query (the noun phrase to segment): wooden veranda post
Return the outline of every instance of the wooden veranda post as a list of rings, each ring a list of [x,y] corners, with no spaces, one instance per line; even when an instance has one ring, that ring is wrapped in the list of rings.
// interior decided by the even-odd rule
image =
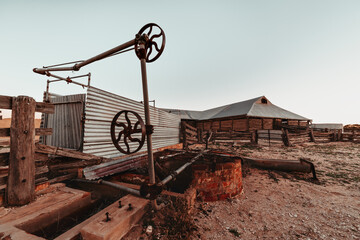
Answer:
[[[34,123],[36,102],[33,98],[25,96],[21,96],[12,98],[12,117],[10,133],[10,145],[9,168],[6,196],[7,196],[7,204],[13,206],[26,204],[34,200],[35,194],[35,163],[34,159],[35,143],[35,127]]]

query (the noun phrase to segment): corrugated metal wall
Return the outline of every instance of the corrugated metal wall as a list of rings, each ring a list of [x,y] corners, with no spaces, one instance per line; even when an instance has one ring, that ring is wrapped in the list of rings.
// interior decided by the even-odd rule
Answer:
[[[77,95],[58,96],[54,96],[50,97],[50,102],[55,104],[55,114],[43,114],[41,127],[53,129],[53,134],[45,137],[43,135],[40,141],[48,145],[72,149],[78,150],[82,150],[82,144],[83,132],[82,119],[84,111],[85,94],[75,94]]]
[[[87,92],[85,108],[85,120],[84,131],[83,152],[93,154],[99,156],[112,158],[123,155],[115,148],[111,140],[110,130],[111,122],[116,113],[122,110],[129,110],[137,112],[143,119],[145,122],[144,107],[142,103],[123,97],[105,91],[94,87],[89,87]],[[154,132],[152,135],[154,149],[179,143],[180,125],[181,120],[179,116],[172,114],[166,112],[150,106],[151,123],[154,127]],[[139,151],[146,151],[146,140],[143,148]],[[136,148],[136,142],[132,146]],[[135,123],[133,117],[131,122]]]

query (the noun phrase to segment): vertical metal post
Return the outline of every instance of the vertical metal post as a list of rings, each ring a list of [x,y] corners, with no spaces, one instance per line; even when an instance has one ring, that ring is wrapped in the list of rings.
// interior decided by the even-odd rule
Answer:
[[[145,118],[145,122],[146,126],[152,125],[151,124],[149,108],[149,104],[148,87],[147,83],[146,62],[146,50],[144,44],[139,44],[139,49],[141,53],[141,60],[140,58],[141,66],[142,79],[143,93],[144,104]],[[154,163],[152,147],[152,139],[151,134],[147,133],[147,141],[148,163],[148,167],[150,184],[155,184],[155,176]]]

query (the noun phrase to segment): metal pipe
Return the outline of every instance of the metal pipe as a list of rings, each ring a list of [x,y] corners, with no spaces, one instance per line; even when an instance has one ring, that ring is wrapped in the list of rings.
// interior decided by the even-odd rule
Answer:
[[[47,66],[43,66],[43,68],[47,68],[61,66],[70,64],[75,63],[83,62],[85,60],[77,60],[79,61],[75,61],[59,64],[51,65]]]
[[[101,184],[113,187],[120,190],[125,191],[136,196],[141,196],[140,193],[140,191],[138,190],[123,186],[107,181],[103,180],[99,180],[98,183]]]
[[[190,162],[187,162],[187,163],[183,165],[167,177],[160,182],[159,181],[158,186],[163,186],[169,182],[173,179],[179,174],[183,171],[189,166],[191,165],[202,156],[203,156],[204,153],[208,151],[203,151],[201,152],[193,158],[192,158]]]
[[[138,190],[123,186],[107,181],[101,180],[97,181],[93,181],[84,179],[74,179],[72,180],[76,182],[87,183],[98,184],[107,185],[120,190],[125,191],[129,193],[137,196],[141,196],[140,193],[140,191]]]
[[[80,63],[76,64],[75,65],[74,67],[78,70],[82,67],[96,61],[100,60],[113,54],[117,52],[125,49],[131,46],[135,45],[135,39],[134,39],[111,49],[107,51],[93,57]]]
[[[66,67],[51,67],[39,68],[35,68],[32,70],[36,73],[45,75],[47,71],[76,71],[80,70],[80,68],[91,63],[102,59],[112,55],[113,54],[117,52],[125,49],[131,46],[135,45],[136,40],[134,39],[127,42],[95,56],[84,61],[73,65],[74,66]]]
[[[73,83],[79,85],[83,87],[87,87],[89,86],[75,81],[73,81],[70,79],[72,78],[64,78],[60,76],[52,74],[52,73],[47,72],[46,75],[50,77],[54,77],[67,82],[69,83]],[[54,81],[58,81],[56,80],[51,80]],[[70,80],[72,81],[68,81]]]
[[[150,126],[151,124],[149,108],[149,103],[148,88],[147,83],[146,62],[146,51],[145,46],[144,44],[140,44],[139,49],[143,52],[143,56],[140,60],[141,64],[142,82],[143,90],[144,108],[145,114],[145,122],[147,126]],[[147,133],[146,138],[147,136],[147,144],[148,160],[148,164],[149,180],[150,184],[155,184],[155,172],[153,155],[152,146],[152,139],[151,134]]]

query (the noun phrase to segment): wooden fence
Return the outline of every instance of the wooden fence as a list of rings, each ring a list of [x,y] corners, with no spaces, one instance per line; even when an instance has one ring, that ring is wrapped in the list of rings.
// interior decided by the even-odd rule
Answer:
[[[54,113],[54,105],[41,102],[36,102],[33,98],[25,96],[12,97],[8,96],[0,96],[0,109],[12,109],[11,128],[0,128],[0,137],[10,137],[10,152],[6,152],[0,153],[0,196],[2,199],[6,190],[6,201],[8,205],[24,205],[35,199],[35,176],[46,170],[44,167],[35,167],[35,157],[40,157],[35,154],[35,135],[47,135],[52,133],[52,129],[35,129],[35,112]]]
[[[303,128],[284,128],[281,130],[266,130],[244,131],[232,131],[234,130],[227,131],[203,131],[183,122],[182,125],[183,139],[184,146],[186,147],[191,144],[198,143],[203,143],[207,133],[208,135],[211,132],[211,141],[215,143],[226,143],[233,142],[252,143],[264,145],[277,145],[292,146],[309,142],[324,143],[340,141],[360,143],[360,132],[352,131],[354,132],[343,132],[340,130],[321,131]]]
[[[360,143],[360,132],[358,131],[353,131],[351,132],[344,132],[342,133],[340,139],[341,137],[341,141],[347,142],[351,142]]]

